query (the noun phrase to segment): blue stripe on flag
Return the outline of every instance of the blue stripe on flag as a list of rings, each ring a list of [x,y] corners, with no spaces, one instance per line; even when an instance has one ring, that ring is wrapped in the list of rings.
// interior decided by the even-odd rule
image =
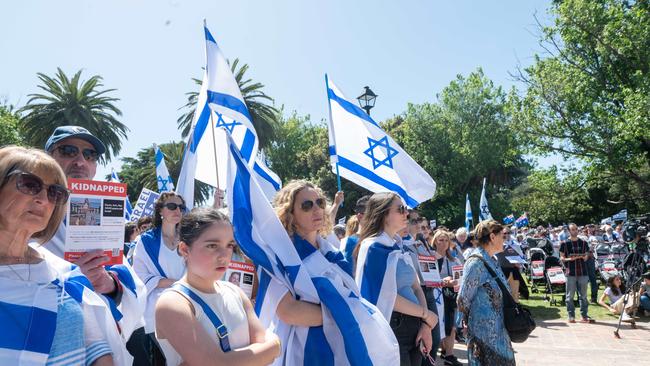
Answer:
[[[280,190],[280,184],[273,179],[270,175],[268,175],[266,171],[260,167],[260,165],[256,162],[255,161],[253,168],[254,171],[267,181],[272,184],[275,190],[278,191]]]
[[[363,167],[352,161],[345,158],[338,154],[338,163],[340,167],[345,168],[380,185],[390,191],[392,191],[400,195],[405,201],[408,206],[414,208],[420,203],[408,195],[404,188],[381,177],[368,169]]]
[[[233,224],[235,237],[241,248],[250,259],[255,263],[266,269],[271,273],[274,273],[272,265],[263,249],[254,240],[252,234],[252,224],[253,220],[252,209],[250,199],[250,185],[251,177],[235,146],[230,145],[232,156],[237,166],[237,171],[232,190],[232,198],[233,196],[232,209],[233,215],[231,219]]]
[[[240,150],[242,156],[247,162],[251,161],[252,157],[253,149],[255,142],[256,138],[252,131],[247,128]]]
[[[325,336],[322,325],[317,327],[310,327],[308,333],[304,350],[304,359],[303,366],[309,366],[317,365],[320,366],[334,366],[334,356]],[[373,364],[371,363],[367,365]]]
[[[159,148],[155,149],[157,150],[155,156],[155,162],[156,166],[160,165],[164,158],[164,156],[162,152]]]
[[[334,146],[330,146],[329,145],[328,150],[330,156],[336,155],[336,147]]]
[[[360,291],[363,297],[371,303],[376,305],[381,291],[384,275],[386,271],[388,256],[394,250],[399,250],[397,246],[388,247],[380,243],[374,243],[369,246],[364,266],[363,276]]]
[[[377,127],[381,128],[366,112],[356,105],[336,95],[332,89],[328,87],[328,97],[332,100],[339,104],[342,108],[351,114],[356,116]]]
[[[137,298],[136,287],[134,280],[131,273],[125,265],[113,265],[111,266],[107,266],[106,269],[112,271],[116,273],[120,282],[132,292]]]
[[[255,312],[258,317],[260,316],[261,309],[264,302],[265,296],[271,281],[271,276],[263,269],[259,269],[259,283],[257,291],[257,294],[255,302]]]
[[[345,349],[347,358],[351,365],[373,365],[372,361],[369,356],[369,352],[365,343],[363,334],[360,329],[359,324],[347,303],[328,279],[320,277],[316,277],[311,279],[317,289],[321,303],[325,305],[330,312],[337,315],[334,319],[339,329],[344,340]]]
[[[158,260],[160,247],[161,243],[161,228],[156,228],[146,232],[141,236],[141,240],[144,248],[154,265],[158,271],[160,276],[167,278],[167,276],[164,271],[160,265]]]
[[[241,114],[247,118],[252,124],[252,118],[244,102],[237,98],[227,94],[212,91],[208,89],[207,94],[207,102],[216,104],[232,110],[237,112]]]
[[[0,324],[2,324],[2,330],[0,333],[0,348],[16,350],[24,350],[39,353],[49,353],[50,351],[56,328],[57,313],[39,308],[14,304],[0,301]]]
[[[216,42],[212,35],[211,34],[207,27],[204,27],[205,37],[206,41],[208,41],[212,42],[216,44]]]
[[[211,115],[210,109],[207,103],[206,103],[203,108],[195,126],[192,136],[190,140],[190,151],[195,154],[199,144],[199,143],[203,135],[209,124],[210,120],[210,113]]]

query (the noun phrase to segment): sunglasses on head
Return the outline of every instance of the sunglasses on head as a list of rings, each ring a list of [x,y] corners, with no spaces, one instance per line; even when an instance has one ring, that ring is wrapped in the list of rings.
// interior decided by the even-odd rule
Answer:
[[[175,209],[180,208],[181,210],[181,211],[185,212],[187,207],[183,204],[178,204],[173,202],[170,202],[166,203],[162,206],[172,211],[177,210]]]
[[[66,158],[71,158],[69,159],[76,158],[79,154],[80,150],[77,146],[71,145],[61,145],[56,148],[60,155]],[[95,162],[99,159],[99,154],[96,150],[90,149],[82,149],[81,152],[85,160]]]
[[[36,196],[44,189],[46,189],[48,201],[56,205],[62,205],[66,203],[69,197],[69,192],[65,186],[57,184],[45,185],[41,178],[33,174],[20,171],[17,170],[7,175],[6,180],[13,176],[16,176],[16,189],[20,192],[27,195]]]
[[[315,205],[322,209],[325,209],[326,205],[325,199],[321,198],[319,198],[314,201],[310,200],[304,200],[301,204],[301,209],[306,212],[307,212],[311,211],[314,207]]]

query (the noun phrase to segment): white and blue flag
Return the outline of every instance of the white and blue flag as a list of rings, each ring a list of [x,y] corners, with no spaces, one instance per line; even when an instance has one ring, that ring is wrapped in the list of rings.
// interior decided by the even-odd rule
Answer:
[[[482,190],[480,200],[480,208],[479,217],[481,221],[485,220],[489,220],[493,219],[491,214],[489,210],[488,204],[486,196],[486,177],[485,179],[484,177]]]
[[[377,308],[362,298],[354,281],[344,270],[346,262],[340,253],[328,242],[319,237],[319,250],[295,235],[292,240],[280,222],[248,165],[233,142],[229,144],[227,192],[230,214],[234,228],[235,238],[243,251],[259,267],[260,281],[256,303],[256,311],[264,327],[274,332],[280,338],[283,349],[281,354],[272,365],[399,365],[399,351],[396,339],[389,325]],[[277,306],[287,293],[294,298],[321,305],[323,319],[323,327],[300,327],[283,323],[277,315]]]
[[[269,201],[281,187],[281,181],[258,156],[258,138],[252,123],[252,119],[238,85],[225,57],[207,27],[204,26],[206,49],[206,67],[188,142],[176,192],[185,198],[191,210],[193,206],[194,179],[198,180],[223,190],[226,177],[226,156],[228,152],[223,147],[227,145],[225,132],[230,134],[248,165],[252,167],[256,178],[264,186]]]
[[[124,217],[126,221],[130,221],[133,210],[133,209],[132,205],[128,196],[127,195],[125,202],[125,206]],[[108,181],[116,183],[121,183],[121,182],[117,174],[114,169],[111,169],[111,179]]]
[[[164,155],[157,145],[154,144],[155,157],[156,173],[159,193],[170,192],[174,190],[174,186],[173,181],[169,173],[164,159]]]
[[[468,233],[470,232],[472,225],[473,220],[473,216],[470,202],[468,193],[467,195],[466,193],[466,197],[465,218],[465,227]]]
[[[330,113],[329,126],[329,154],[334,172],[339,172],[341,176],[373,192],[382,192],[391,191],[400,195],[407,205],[412,208],[429,199],[435,194],[436,184],[426,171],[415,162],[373,119],[354,103],[346,98],[343,94],[326,76],[326,82]]]

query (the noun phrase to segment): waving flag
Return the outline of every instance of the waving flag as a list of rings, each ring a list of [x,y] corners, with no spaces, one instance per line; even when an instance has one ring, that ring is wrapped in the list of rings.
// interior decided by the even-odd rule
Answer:
[[[155,143],[154,145],[156,172],[158,187],[159,192],[161,193],[174,190],[174,186],[173,181],[169,173],[164,160],[164,155],[157,145]]]
[[[527,215],[527,213],[525,213],[519,217],[515,222],[515,225],[517,228],[526,227],[529,225],[529,221]]]
[[[473,216],[470,202],[468,193],[467,195],[466,193],[466,198],[465,219],[465,227],[468,232],[470,232],[472,225],[473,220]]]
[[[486,183],[486,179],[484,178],[483,182],[483,186],[480,199],[480,211],[479,216],[481,221],[486,220],[491,220],[492,216],[489,210],[486,195],[486,189],[485,191]]]
[[[248,165],[252,167],[254,176],[265,188],[269,201],[281,186],[281,182],[278,176],[270,170],[262,160],[255,158],[258,154],[258,138],[249,112],[236,80],[223,54],[206,26],[204,26],[206,49],[206,67],[189,138],[181,170],[177,192],[187,200],[189,208],[193,207],[194,178],[223,190],[226,178],[226,159],[227,151],[222,147],[226,145],[226,132],[230,134]]]
[[[507,225],[508,225],[514,222],[515,220],[514,214],[511,214],[503,218],[503,223]]]
[[[376,307],[362,298],[354,281],[345,271],[327,258],[333,256],[343,256],[326,241],[319,239],[319,250],[299,238],[293,242],[280,222],[258,183],[253,177],[251,169],[229,137],[228,175],[227,190],[230,214],[234,228],[235,238],[244,252],[260,269],[260,285],[256,302],[256,310],[264,326],[274,331],[282,341],[283,352],[273,365],[307,365],[316,364],[341,365],[388,365],[399,364],[399,353],[396,340],[390,327]],[[277,305],[287,292],[300,300],[322,305],[323,326],[310,328],[288,325],[277,318]]]
[[[124,217],[126,221],[130,221],[133,210],[133,209],[132,205],[128,196],[126,197],[125,206]],[[114,169],[111,169],[111,177],[110,182],[121,183],[121,182],[117,174]]]
[[[341,176],[373,192],[380,192],[391,191],[400,195],[408,206],[412,208],[429,199],[435,194],[436,184],[426,171],[417,164],[373,119],[354,103],[346,98],[343,94],[326,76],[326,85],[330,112],[329,127],[329,152],[332,166],[335,172],[339,171]]]

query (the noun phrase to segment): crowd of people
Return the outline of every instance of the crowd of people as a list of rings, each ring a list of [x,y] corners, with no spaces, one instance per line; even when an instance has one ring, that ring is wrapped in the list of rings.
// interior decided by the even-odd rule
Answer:
[[[153,215],[125,225],[124,264],[107,266],[103,250],[90,251],[72,263],[63,260],[66,226],[67,178],[94,179],[98,161],[105,150],[103,142],[79,126],[57,127],[43,150],[11,146],[0,148],[0,206],[0,303],[3,322],[8,327],[0,341],[0,364],[39,365],[222,365],[291,365],[296,352],[308,353],[312,364],[333,364],[333,354],[346,351],[329,347],[323,305],[306,300],[259,269],[251,297],[224,277],[234,256],[246,261],[235,240],[233,226],[227,214],[215,208],[198,208],[188,212],[184,198],[173,192],[162,193],[155,203]],[[455,342],[467,343],[470,365],[515,365],[514,352],[504,325],[502,283],[518,296],[522,274],[503,265],[495,255],[505,249],[525,256],[527,237],[549,238],[567,267],[567,295],[571,300],[578,291],[582,321],[589,323],[586,287],[594,270],[589,242],[599,233],[589,225],[582,231],[573,223],[564,228],[521,230],[490,220],[480,222],[473,230],[430,227],[430,221],[405,205],[398,194],[387,192],[360,197],[345,226],[333,225],[337,210],[344,197],[340,191],[330,203],[318,186],[306,181],[290,181],[278,192],[273,203],[275,212],[311,277],[327,272],[330,279],[344,284],[368,302],[368,311],[381,313],[381,319],[393,332],[376,335],[395,347],[400,365],[431,365],[439,355],[445,365],[462,365],[453,353]],[[620,313],[628,309],[618,301],[624,291],[615,277],[599,300],[592,286],[592,300]],[[305,349],[287,345],[285,328],[304,336]],[[650,279],[646,278],[637,302],[648,310]],[[601,237],[611,241],[622,240],[620,228],[607,227]],[[260,318],[272,315],[279,325],[274,329],[265,328]],[[270,315],[261,310],[263,301],[276,303]],[[570,323],[576,320],[572,301],[567,301]]]

